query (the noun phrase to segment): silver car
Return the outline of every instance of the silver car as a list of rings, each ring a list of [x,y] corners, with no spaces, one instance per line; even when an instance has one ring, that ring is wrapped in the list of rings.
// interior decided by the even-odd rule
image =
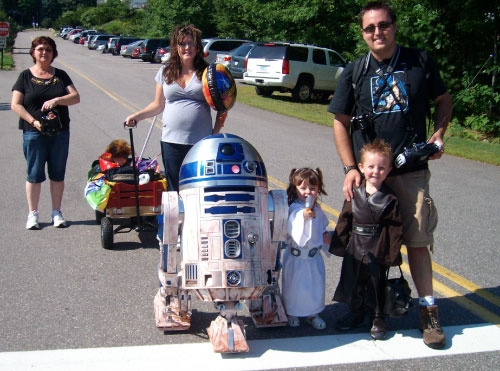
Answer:
[[[232,52],[228,67],[229,70],[232,74],[234,78],[243,78],[243,74],[245,71],[245,61],[249,54],[255,47],[258,44],[253,42],[248,42],[243,44],[237,48]]]
[[[204,54],[204,59],[210,64],[216,62],[216,55],[226,53],[236,48],[242,44],[249,41],[248,40],[232,39],[208,38],[210,39],[202,39],[203,50]]]

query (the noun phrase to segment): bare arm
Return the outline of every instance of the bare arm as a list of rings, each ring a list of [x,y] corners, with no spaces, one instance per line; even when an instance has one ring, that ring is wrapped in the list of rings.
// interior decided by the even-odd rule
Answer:
[[[227,117],[227,110],[226,112],[220,113],[218,112],[216,116],[215,124],[213,129],[212,134],[216,134],[219,133],[222,128],[223,126],[224,128],[224,123]]]
[[[16,90],[13,90],[12,98],[11,103],[11,108],[14,112],[18,114],[20,118],[24,120],[40,131],[41,129],[41,123],[37,120],[27,111],[23,105],[24,94]]]
[[[45,102],[42,106],[41,111],[47,111],[57,106],[68,106],[80,103],[80,97],[78,92],[73,84],[66,87],[66,90],[68,94],[63,96],[52,99]]]
[[[155,92],[155,96],[154,100],[141,110],[133,114],[128,116],[125,120],[125,124],[128,126],[135,126],[137,122],[141,121],[141,120],[155,116],[159,114],[164,110],[165,104],[165,98],[163,93],[163,89],[162,84],[156,83]]]
[[[442,95],[437,97],[434,101],[435,106],[434,123],[434,133],[429,140],[428,143],[434,142],[438,143],[442,145],[444,143],[443,139],[449,123],[451,119],[452,111],[453,108],[450,95],[447,91],[446,93]],[[444,152],[444,145],[443,149],[429,158],[432,160],[440,158]]]
[[[343,165],[344,166],[351,166],[356,165],[354,155],[353,157],[352,141],[349,133],[350,123],[350,118],[348,115],[336,114],[334,120],[333,127],[336,147]],[[359,187],[361,183],[361,174],[356,170],[350,170],[345,177],[343,187],[343,192],[346,200],[350,201],[353,197],[353,186]]]

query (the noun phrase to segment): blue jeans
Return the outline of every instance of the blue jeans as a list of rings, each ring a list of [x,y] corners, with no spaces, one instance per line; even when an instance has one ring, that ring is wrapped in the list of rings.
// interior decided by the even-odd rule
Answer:
[[[181,166],[184,159],[187,153],[193,145],[188,145],[165,142],[161,141],[161,146],[162,158],[165,169],[165,173],[167,180],[167,191],[179,191],[179,175]]]
[[[69,149],[69,140],[70,136],[69,131],[62,131],[54,136],[44,136],[38,131],[25,131],[23,134],[23,150],[25,158],[27,162],[27,181],[30,183],[40,183],[46,180],[45,169],[45,165],[47,164],[48,175],[50,180],[59,182],[64,180],[67,160]]]

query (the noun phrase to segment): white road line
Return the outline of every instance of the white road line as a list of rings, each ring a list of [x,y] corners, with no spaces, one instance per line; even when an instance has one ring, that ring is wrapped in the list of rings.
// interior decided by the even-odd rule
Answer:
[[[500,351],[500,328],[489,323],[470,326],[456,326],[444,328],[448,341],[447,347],[442,350],[434,350],[424,346],[419,330],[411,330],[394,333],[387,341],[371,341],[368,334],[350,334],[266,340],[248,341],[250,352],[239,354],[215,354],[209,342],[202,343],[125,347],[54,350],[0,353],[0,370],[36,370],[65,371],[102,370],[113,371],[169,369],[182,370],[191,370],[197,368],[205,370],[258,370],[378,361],[418,358],[493,351]]]

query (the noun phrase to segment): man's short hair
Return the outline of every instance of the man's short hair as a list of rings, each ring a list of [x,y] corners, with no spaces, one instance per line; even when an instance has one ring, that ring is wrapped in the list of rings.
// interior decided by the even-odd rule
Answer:
[[[391,22],[395,23],[397,20],[397,18],[394,10],[390,5],[385,2],[379,1],[374,1],[366,4],[362,9],[358,16],[359,20],[360,27],[363,28],[363,19],[364,15],[367,11],[374,10],[385,10],[388,14],[391,19]]]

